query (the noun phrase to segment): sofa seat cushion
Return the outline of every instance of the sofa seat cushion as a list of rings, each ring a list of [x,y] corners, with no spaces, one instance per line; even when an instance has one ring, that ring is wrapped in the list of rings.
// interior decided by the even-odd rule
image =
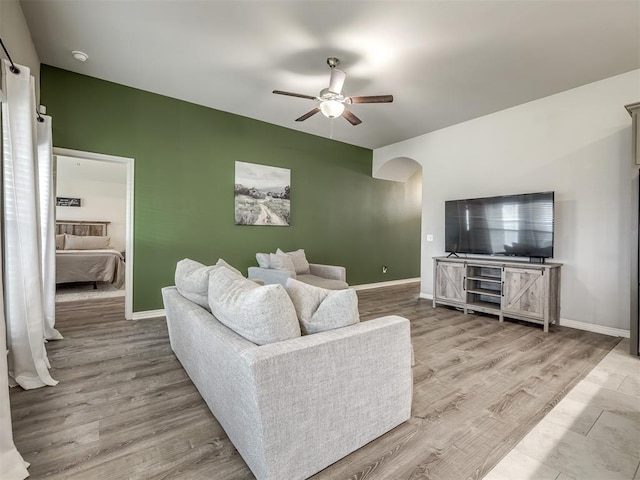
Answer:
[[[303,334],[312,334],[352,325],[359,322],[358,301],[357,295],[354,289],[338,290],[330,290],[317,287],[289,278],[286,283],[287,292],[293,301],[300,325]]]
[[[302,336],[294,305],[283,286],[278,284],[262,286],[235,273],[226,268],[216,267],[209,273],[209,305],[214,316],[222,323],[246,339],[258,345],[265,345]]]
[[[301,282],[321,288],[332,290],[341,290],[349,288],[348,284],[344,281],[320,277],[313,275],[308,274],[306,275],[297,275],[297,280]]]

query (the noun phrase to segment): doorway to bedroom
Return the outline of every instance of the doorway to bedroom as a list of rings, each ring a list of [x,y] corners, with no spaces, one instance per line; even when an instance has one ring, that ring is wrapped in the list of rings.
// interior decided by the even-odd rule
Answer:
[[[125,317],[130,319],[132,315],[132,271],[133,165],[133,159],[62,149],[54,149],[55,168],[54,173],[56,207],[56,304],[78,301],[96,300],[120,296],[125,306]]]

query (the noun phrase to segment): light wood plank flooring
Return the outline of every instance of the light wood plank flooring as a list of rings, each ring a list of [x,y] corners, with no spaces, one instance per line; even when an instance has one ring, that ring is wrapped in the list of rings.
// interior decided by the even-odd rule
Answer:
[[[629,339],[624,339],[537,424],[512,451],[507,454],[487,476],[484,480],[507,480],[513,478],[520,480],[640,480],[640,358],[629,356]]]
[[[254,478],[172,354],[163,320],[125,321],[123,298],[112,298],[93,302],[73,302],[58,305],[57,326],[66,339],[48,344],[53,377],[61,382],[58,386],[26,391],[11,389],[11,403],[15,443],[30,466],[31,479],[250,479]],[[418,299],[418,284],[413,284],[358,292],[362,320],[396,313],[411,319],[415,357],[413,413],[409,421],[312,477],[318,479],[428,479],[453,480],[481,478],[528,433],[541,418],[616,345],[619,339],[556,326],[546,335],[539,326],[511,322],[499,323],[494,317],[466,315],[449,308],[432,309],[430,301]]]

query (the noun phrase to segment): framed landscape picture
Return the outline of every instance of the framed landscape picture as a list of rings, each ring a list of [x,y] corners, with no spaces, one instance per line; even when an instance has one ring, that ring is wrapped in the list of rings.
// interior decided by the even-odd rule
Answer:
[[[235,225],[255,225],[290,226],[290,169],[262,165],[236,161],[235,166]]]

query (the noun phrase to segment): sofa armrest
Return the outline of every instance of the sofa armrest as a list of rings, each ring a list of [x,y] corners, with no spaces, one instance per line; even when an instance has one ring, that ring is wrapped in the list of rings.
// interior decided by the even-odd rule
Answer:
[[[256,407],[262,420],[262,440],[266,457],[264,471],[255,472],[259,478],[306,478],[366,444],[410,418],[412,398],[411,346],[409,321],[401,317],[389,316],[337,329],[262,346],[242,352],[242,357],[252,371],[256,388]]]
[[[259,267],[248,267],[248,278],[251,280],[262,280],[266,284],[280,284],[285,287],[287,278],[296,278],[296,274],[292,272],[285,270],[268,269]]]
[[[310,274],[320,277],[337,280],[341,281],[346,282],[346,268],[342,266],[338,266],[315,264],[309,264],[310,268]]]

